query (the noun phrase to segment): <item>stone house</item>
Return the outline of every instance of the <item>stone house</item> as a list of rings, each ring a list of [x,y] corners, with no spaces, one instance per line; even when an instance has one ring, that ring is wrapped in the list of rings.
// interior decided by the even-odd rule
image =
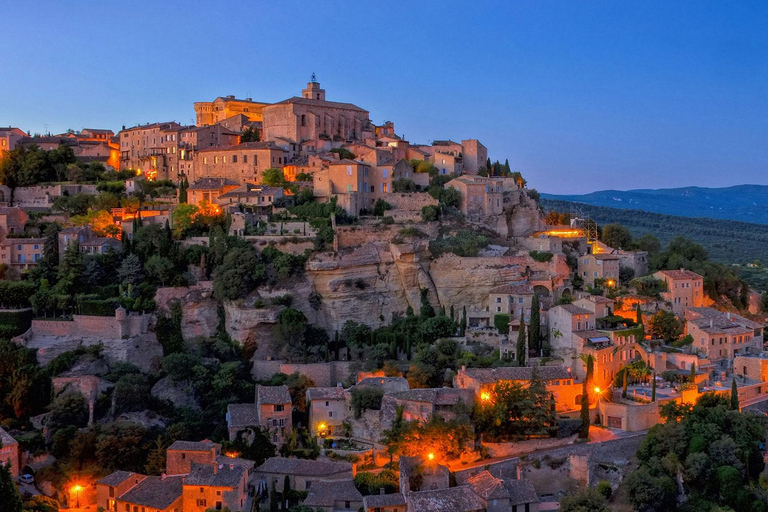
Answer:
[[[19,476],[20,470],[19,445],[17,441],[4,430],[0,427],[0,464],[10,464],[10,472],[12,477],[15,478]]]
[[[439,416],[446,420],[456,419],[457,410],[461,405],[465,406],[467,411],[471,410],[474,403],[474,394],[472,390],[466,389],[442,388],[429,388],[425,389],[414,389],[407,391],[393,393],[385,396],[382,401],[392,404],[382,404],[382,410],[389,405],[396,410],[399,406],[403,406],[403,418],[408,421],[414,421],[425,422],[435,415]]]
[[[250,98],[238,99],[231,95],[223,97],[217,97],[213,102],[195,102],[194,107],[196,115],[196,124],[198,127],[208,125],[213,125],[235,116],[244,116],[250,121],[262,122],[263,118],[263,108],[270,103],[254,101]]]
[[[467,174],[476,174],[480,168],[485,166],[487,161],[488,155],[487,148],[476,139],[461,140],[463,164],[463,171]]]
[[[461,193],[460,210],[467,217],[476,219],[484,216],[499,215],[503,212],[504,205],[503,196],[505,191],[517,189],[517,185],[512,178],[487,177],[464,175],[450,181],[445,185],[456,189]]]
[[[226,178],[240,185],[248,183],[259,183],[265,170],[272,168],[281,168],[289,162],[289,154],[272,142],[246,142],[230,146],[210,147],[197,151],[194,156],[194,166],[189,178],[192,181],[206,177],[217,177]]]
[[[311,432],[321,435],[332,435],[339,432],[346,417],[348,412],[347,400],[347,394],[343,387],[338,386],[336,387],[319,387],[309,388],[306,393],[306,400],[309,413],[309,428]]]
[[[179,146],[179,136],[182,126],[175,122],[162,122],[136,126],[121,130],[118,135],[120,148],[120,168],[125,169],[135,169],[139,171],[149,179],[177,179],[180,174],[179,167],[179,159],[180,155]]]
[[[383,389],[385,394],[391,394],[391,393],[407,391],[410,389],[407,379],[400,377],[365,377],[359,380],[355,386],[360,387],[375,387]]]
[[[104,254],[111,250],[118,252],[122,251],[122,243],[118,240],[114,238],[97,236],[90,226],[77,227],[73,226],[62,229],[58,234],[59,257],[62,261],[66,251],[70,244],[77,243],[81,253],[88,255]]]
[[[225,457],[218,457],[217,459],[205,464],[193,463],[189,474],[183,480],[183,512],[204,512],[210,509],[220,510],[224,508],[228,508],[233,511],[245,511],[249,490],[249,484],[254,464],[250,461],[245,461],[241,459],[229,459]]]
[[[598,319],[612,315],[614,309],[615,301],[612,299],[598,295],[588,295],[580,299],[573,301],[572,304],[578,307],[588,310],[594,314],[594,317],[596,324]]]
[[[399,492],[392,494],[382,494],[365,496],[363,499],[363,510],[366,512],[405,512],[407,506],[405,496]]]
[[[490,399],[494,386],[500,381],[514,383],[526,387],[530,384],[534,371],[533,367],[467,368],[463,366],[453,378],[453,388],[474,390],[476,401],[485,401]],[[573,374],[570,368],[559,366],[542,366],[535,368],[540,378],[546,382],[546,388],[554,397],[557,411],[570,411],[575,409],[575,397],[581,393],[581,384],[575,383]]]
[[[226,417],[229,440],[234,441],[240,432],[246,432],[248,427],[259,426],[259,417],[257,404],[253,404],[229,404],[227,410]]]
[[[291,489],[301,491],[309,491],[315,483],[322,481],[352,480],[354,476],[354,469],[351,463],[345,462],[336,462],[323,460],[297,459],[277,457],[268,458],[261,466],[254,469],[254,480],[258,486],[271,492],[273,483],[277,492],[282,492],[285,478],[289,477]]]
[[[551,308],[547,313],[549,330],[550,345],[554,352],[559,355],[572,353],[578,347],[573,338],[573,333],[578,331],[595,329],[595,313],[589,310],[574,304],[562,304]]]
[[[201,203],[207,203],[216,204],[219,196],[239,187],[239,183],[226,178],[218,177],[207,177],[198,179],[189,185],[187,192],[187,202],[193,205],[197,205]]]
[[[489,290],[488,300],[491,311],[495,314],[508,314],[510,317],[510,333],[519,327],[521,321],[524,321],[527,325],[530,321],[531,305],[534,293],[533,287],[529,282],[525,282],[514,284],[502,285]]]
[[[125,511],[138,512],[152,510],[152,512],[181,512],[183,508],[183,476],[147,476],[116,499],[117,511],[121,512]]]
[[[399,459],[399,476],[400,492],[404,494],[407,500],[412,492],[424,490],[429,490],[448,489],[450,485],[450,472],[448,467],[431,460],[426,460],[421,457],[413,457],[401,456]]]
[[[18,128],[8,126],[10,127],[0,127],[0,158],[6,152],[15,149],[16,147],[23,138],[27,137],[27,134],[22,130]],[[0,203],[5,202],[0,199]]]
[[[190,473],[192,464],[204,464],[209,463],[217,458],[221,453],[221,445],[207,440],[199,442],[185,441],[178,440],[174,442],[166,451],[166,475],[185,475]]]
[[[26,223],[28,219],[28,214],[18,207],[0,207],[0,243],[10,234],[19,234],[24,233]],[[4,202],[1,198],[0,203]]]
[[[619,283],[619,256],[607,253],[601,253],[597,254],[586,254],[578,257],[578,273],[587,285],[594,286],[596,280],[600,279],[604,280],[609,287],[613,287]]]
[[[241,204],[245,211],[261,216],[266,216],[271,213],[273,206],[276,201],[285,197],[284,189],[277,187],[247,183],[246,184],[230,190],[218,197],[216,203],[226,211],[231,212],[240,211]]]
[[[358,215],[361,210],[373,207],[372,201],[371,190],[373,175],[370,164],[352,160],[339,160],[328,165],[326,169],[322,169],[314,174],[313,188],[315,196],[328,201],[333,197],[337,197],[337,204],[351,215]]]
[[[657,279],[664,281],[667,286],[667,291],[661,293],[662,298],[672,305],[672,310],[679,318],[683,318],[687,308],[696,308],[704,306],[704,300],[703,277],[691,271],[684,269],[677,270],[661,270],[652,275]]]
[[[258,411],[258,425],[265,427],[269,430],[271,439],[278,447],[283,444],[287,436],[292,430],[292,403],[289,391],[287,386],[268,386],[256,385],[256,404]]]
[[[117,502],[118,498],[145,479],[145,475],[118,470],[95,482],[96,492],[96,505],[109,512],[117,512]]]
[[[357,489],[351,479],[345,480],[317,481],[308,491],[308,495],[303,502],[304,506],[327,512],[339,512],[358,511],[363,505],[363,496]]]
[[[686,333],[694,338],[692,347],[703,353],[713,361],[725,359],[732,359],[739,355],[756,354],[762,351],[763,345],[763,325],[752,321],[734,313],[728,312],[724,313],[708,307],[693,307],[685,309]]]
[[[0,263],[3,263],[21,272],[34,268],[43,257],[44,253],[43,251],[46,240],[45,238],[5,238],[0,244]]]
[[[469,478],[466,482],[472,489],[485,503],[485,511],[490,512],[539,512],[539,498],[533,485],[529,480],[519,479],[502,479],[494,477],[486,470]]]
[[[407,512],[486,512],[486,504],[484,500],[474,492],[471,486],[467,485],[460,486],[437,490],[428,490],[410,493],[407,497]]]

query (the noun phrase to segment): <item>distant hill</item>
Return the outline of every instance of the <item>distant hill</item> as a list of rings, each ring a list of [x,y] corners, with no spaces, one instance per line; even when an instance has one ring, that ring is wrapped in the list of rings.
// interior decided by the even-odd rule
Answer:
[[[677,235],[689,238],[702,245],[708,251],[710,259],[727,264],[745,264],[758,259],[764,264],[768,264],[768,225],[707,218],[692,218],[640,211],[579,204],[579,207],[601,226],[611,223],[619,223],[625,225],[635,238],[650,233],[657,237],[664,246]],[[544,210],[567,212],[573,203],[558,200],[542,199],[540,204]]]
[[[558,195],[541,193],[542,198],[575,202],[620,209],[631,209],[687,217],[704,217],[718,219],[734,220],[753,223],[768,224],[768,186],[756,185],[740,185],[726,188],[714,188],[692,187],[665,189],[639,189],[626,191],[610,190],[599,191],[582,195]]]

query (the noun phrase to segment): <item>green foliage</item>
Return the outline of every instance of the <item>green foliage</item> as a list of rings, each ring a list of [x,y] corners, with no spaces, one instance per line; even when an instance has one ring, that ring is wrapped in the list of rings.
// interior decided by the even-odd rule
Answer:
[[[438,220],[440,216],[440,211],[438,207],[433,205],[427,205],[422,207],[421,214],[423,222],[430,222]]]
[[[240,138],[240,143],[251,142],[259,142],[261,135],[258,129],[253,126],[249,126],[241,133]]]
[[[368,472],[359,472],[355,475],[354,482],[355,486],[363,496],[379,494],[382,487],[387,495],[388,494],[399,492],[399,481],[398,476],[393,470],[385,469],[377,474]]]
[[[9,461],[8,464],[0,463],[0,503],[3,503],[3,512],[22,512],[22,502],[21,497],[11,474],[11,466]]]
[[[527,353],[526,345],[527,337],[526,339],[525,323],[521,320],[519,327],[517,340],[516,345],[516,361],[518,365],[523,366],[525,365]]]
[[[213,274],[213,283],[214,295],[221,300],[233,300],[241,298],[253,290],[258,281],[262,277],[262,273],[257,266],[258,262],[257,256],[252,247],[246,248],[236,248],[227,253],[221,265],[217,267]]]
[[[383,388],[371,387],[359,387],[355,386],[352,391],[352,397],[351,404],[355,418],[360,418],[362,414],[365,410],[380,410],[384,392]]]
[[[653,337],[664,340],[670,343],[674,342],[684,333],[684,324],[676,318],[673,312],[664,310],[660,310],[651,317],[648,323],[648,331]]]
[[[11,338],[24,333],[30,328],[32,319],[32,310],[28,309],[22,309],[24,310],[12,311],[0,311],[0,338]]]
[[[47,428],[55,428],[70,425],[77,427],[82,427],[86,426],[88,419],[88,411],[85,399],[81,393],[77,392],[68,392],[56,398],[52,405],[51,411],[46,422]]]
[[[632,237],[627,227],[617,223],[604,225],[603,227],[601,235],[601,241],[610,247],[617,249],[626,250],[632,248]]]
[[[373,213],[374,216],[379,216],[379,217],[383,216],[385,211],[392,209],[392,206],[381,198],[378,198],[374,206]]]
[[[393,192],[398,193],[409,193],[417,191],[417,186],[413,181],[409,179],[401,178],[402,179],[393,180],[392,183]]]
[[[574,494],[564,496],[560,501],[560,512],[611,512],[607,504],[605,495],[600,492],[600,487],[598,483],[598,490],[588,489],[590,488],[583,489]],[[611,489],[609,484],[608,489]]]
[[[668,291],[667,285],[665,281],[657,279],[652,276],[644,276],[642,277],[636,278],[630,281],[629,285],[637,290],[637,294],[659,299],[662,292]]]
[[[340,160],[356,160],[356,155],[347,148],[334,148],[329,152],[337,154]]]
[[[393,455],[416,456],[423,456],[425,451],[434,453],[437,461],[456,460],[469,445],[473,438],[473,434],[469,422],[465,420],[455,420],[447,421],[435,414],[426,422],[421,424],[417,421],[403,421],[402,416],[402,411],[398,410],[398,417],[393,423],[392,428],[382,433],[382,443],[386,444],[388,452]]]
[[[596,487],[596,491],[600,494],[607,500],[611,499],[612,493],[612,487],[609,481],[605,480],[600,480]]]
[[[536,261],[541,262],[549,262],[554,257],[553,253],[545,251],[534,251],[529,252],[530,257]]]
[[[494,325],[497,330],[502,334],[509,334],[509,330],[510,314],[494,314]]]
[[[239,453],[239,457],[247,460],[251,460],[255,462],[257,466],[261,465],[269,458],[275,456],[277,451],[276,447],[270,440],[269,431],[267,428],[258,426],[248,426],[245,431],[238,432],[236,439],[233,441],[223,443],[223,451],[233,451]]]
[[[286,183],[283,170],[276,168],[270,168],[263,171],[261,180],[263,184],[268,186],[281,188],[285,187]]]
[[[540,307],[538,295],[534,293],[531,304],[530,322],[528,329],[528,349],[538,355],[540,354],[542,338],[541,330]]]
[[[0,307],[7,308],[25,308],[30,306],[30,298],[35,292],[37,287],[36,283],[29,281],[12,281],[0,280]]]
[[[454,335],[457,327],[454,321],[445,316],[437,316],[435,317],[429,318],[420,325],[420,331],[422,339],[425,343],[432,343],[440,338],[449,337]]]
[[[458,256],[469,257],[475,257],[479,254],[480,250],[488,246],[488,239],[484,236],[476,233],[468,229],[459,229],[454,236],[445,237],[432,241],[429,245],[430,251],[435,258],[445,253],[452,253]]]

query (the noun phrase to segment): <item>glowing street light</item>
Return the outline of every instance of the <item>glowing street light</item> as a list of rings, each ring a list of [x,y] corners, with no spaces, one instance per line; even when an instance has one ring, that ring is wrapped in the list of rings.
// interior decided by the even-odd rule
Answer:
[[[434,460],[435,456],[434,453],[430,452],[429,454],[428,452],[428,458],[430,461]]]
[[[76,508],[80,508],[79,505],[79,492],[84,489],[79,485],[77,484],[71,487],[71,492],[75,492],[76,496]]]
[[[489,393],[487,392],[482,392],[481,395],[481,400],[485,402],[490,401],[491,397]]]

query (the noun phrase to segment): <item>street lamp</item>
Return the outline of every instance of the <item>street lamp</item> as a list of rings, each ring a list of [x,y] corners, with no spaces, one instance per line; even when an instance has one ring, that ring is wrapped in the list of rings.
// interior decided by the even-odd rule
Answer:
[[[600,408],[599,410],[600,403],[601,391],[600,387],[595,386],[594,390],[597,395],[597,413],[596,417],[598,424],[601,424],[600,419]]]
[[[75,485],[70,489],[76,493],[76,508],[80,508],[79,505],[79,493],[82,489],[83,488],[79,485]]]

